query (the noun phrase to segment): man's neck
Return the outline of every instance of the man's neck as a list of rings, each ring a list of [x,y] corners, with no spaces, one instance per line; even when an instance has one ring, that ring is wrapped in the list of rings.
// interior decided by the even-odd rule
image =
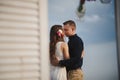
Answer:
[[[74,33],[70,36],[73,36],[77,33]]]
[[[69,39],[74,37],[76,34],[71,34],[73,35],[69,36]]]

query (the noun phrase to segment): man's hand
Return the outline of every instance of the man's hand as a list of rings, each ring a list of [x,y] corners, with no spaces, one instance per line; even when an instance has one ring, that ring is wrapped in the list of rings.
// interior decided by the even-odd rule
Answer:
[[[82,53],[81,58],[83,58],[85,53],[83,49]]]
[[[54,56],[55,57],[51,60],[51,64],[54,66],[58,66],[59,65],[59,61],[58,57]]]

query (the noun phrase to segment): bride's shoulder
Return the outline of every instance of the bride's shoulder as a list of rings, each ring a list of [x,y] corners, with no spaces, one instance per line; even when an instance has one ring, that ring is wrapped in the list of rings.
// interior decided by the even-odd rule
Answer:
[[[61,45],[61,47],[67,46],[67,43],[63,41],[60,41],[56,43],[56,46]]]
[[[62,42],[61,45],[63,47],[67,47],[69,45],[65,42]]]
[[[65,44],[67,42],[61,41],[60,41],[55,44]]]

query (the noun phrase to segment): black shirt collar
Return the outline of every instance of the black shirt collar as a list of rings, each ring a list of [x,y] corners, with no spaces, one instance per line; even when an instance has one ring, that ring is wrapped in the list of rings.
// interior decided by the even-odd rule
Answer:
[[[71,39],[75,37],[76,35],[77,37],[77,34],[73,34],[75,35],[69,36],[69,39]]]

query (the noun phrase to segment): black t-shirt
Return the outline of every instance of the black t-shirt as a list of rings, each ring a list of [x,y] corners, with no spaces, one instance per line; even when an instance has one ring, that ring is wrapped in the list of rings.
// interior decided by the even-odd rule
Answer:
[[[82,52],[84,48],[84,45],[82,39],[78,36],[77,35],[77,34],[74,35],[69,37],[68,48],[69,46],[69,51],[70,59],[64,60],[59,61],[59,65],[61,66],[65,66],[67,70],[67,71],[72,70],[79,68],[81,68],[83,64],[83,58],[81,58]]]

